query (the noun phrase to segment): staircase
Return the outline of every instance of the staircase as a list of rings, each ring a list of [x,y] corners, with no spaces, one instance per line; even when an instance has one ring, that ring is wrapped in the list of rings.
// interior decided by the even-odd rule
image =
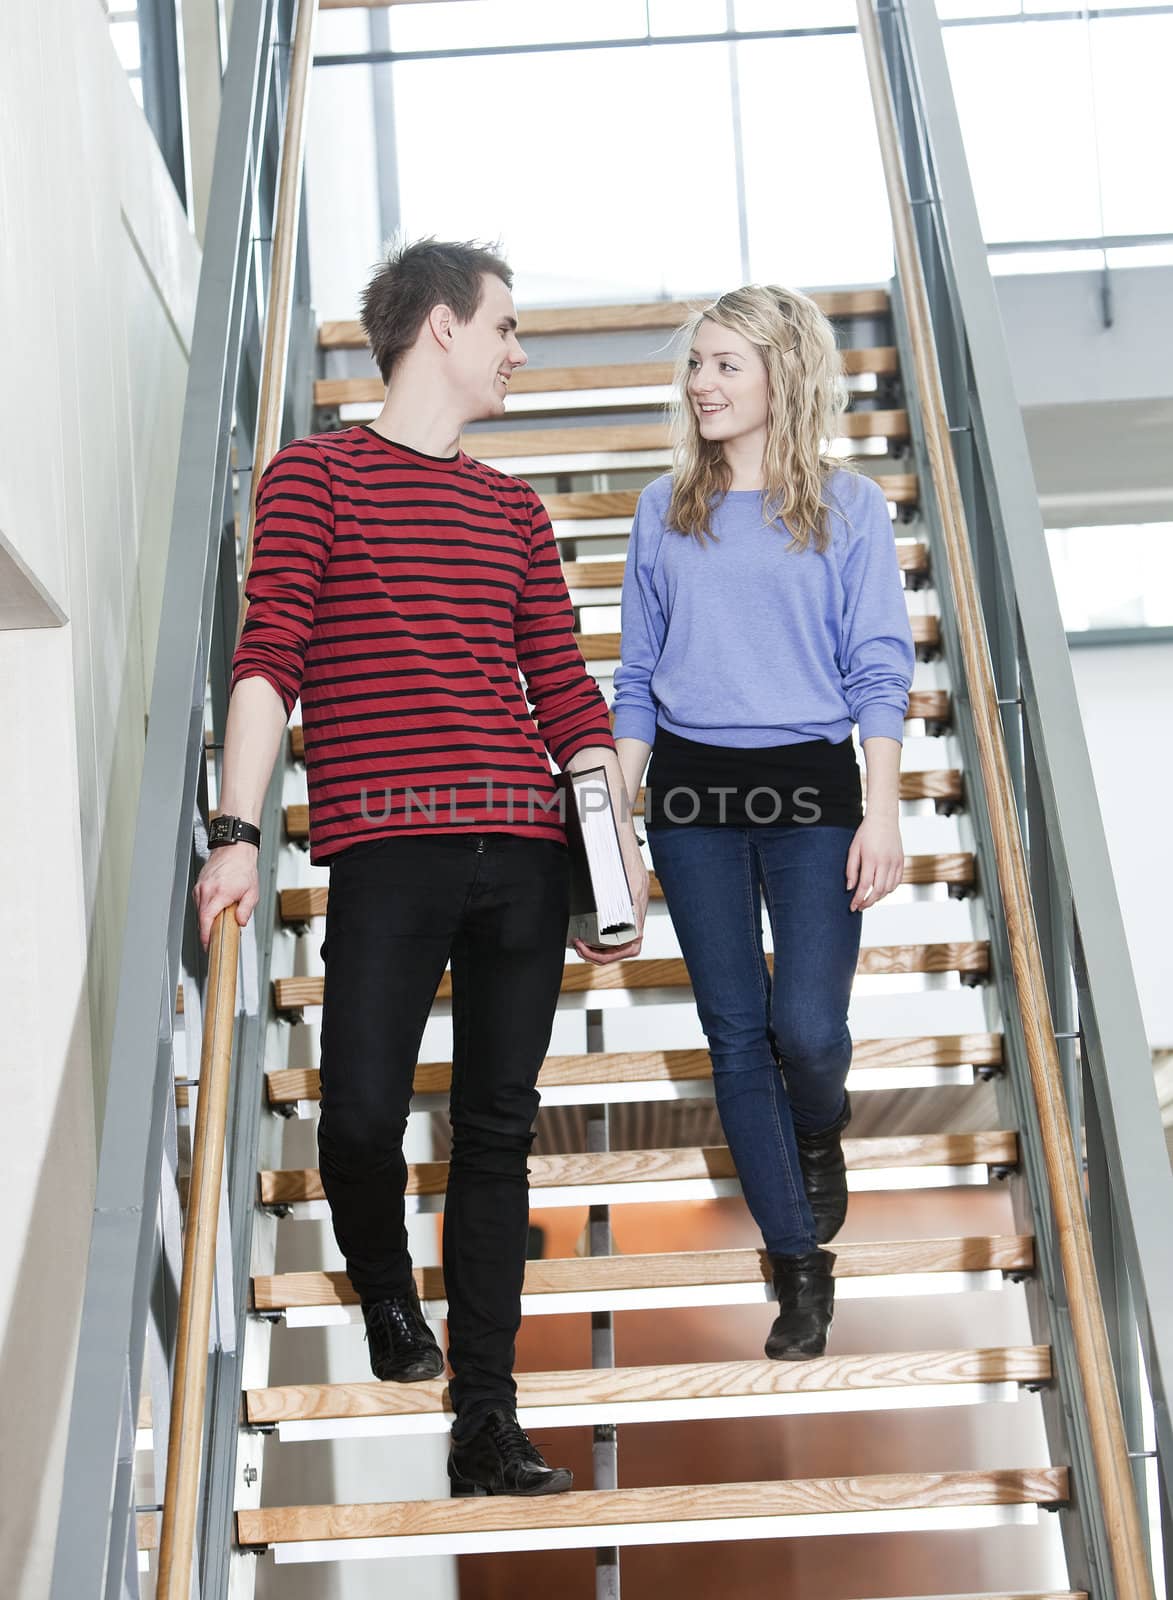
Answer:
[[[920,209],[892,285],[818,294],[839,332],[853,402],[836,445],[885,487],[918,657],[901,761],[904,886],[866,916],[853,1000],[848,1224],[836,1244],[837,1312],[826,1357],[796,1365],[759,1359],[773,1290],[713,1108],[710,1066],[670,919],[655,879],[641,958],[599,969],[568,954],[531,1167],[533,1224],[518,1352],[519,1415],[552,1459],[575,1466],[576,1491],[544,1500],[449,1501],[434,1470],[450,1419],[445,1382],[381,1385],[359,1363],[331,1382],[327,1330],[362,1321],[346,1274],[336,1270],[312,1139],[326,872],[309,867],[303,742],[295,719],[264,819],[261,906],[243,940],[237,998],[215,999],[236,957],[204,963],[183,929],[191,819],[213,808],[238,570],[247,540],[250,461],[270,454],[243,355],[265,374],[251,300],[279,294],[247,250],[252,149],[277,136],[281,98],[265,59],[272,0],[237,0],[217,182],[240,201],[209,226],[208,259],[237,264],[200,302],[220,370],[193,374],[177,508],[203,493],[204,549],[174,540],[161,638],[177,641],[153,703],[124,983],[67,1471],[76,1520],[60,1537],[54,1596],[137,1594],[136,1571],[155,1572],[163,1462],[178,1437],[203,1434],[197,1544],[203,1596],[280,1593],[285,1564],[383,1560],[392,1587],[398,1558],[455,1557],[464,1600],[530,1588],[601,1597],[785,1592],[842,1600],[915,1592],[923,1600],[1147,1600],[1167,1555],[1143,1547],[1173,1452],[1161,1375],[1173,1364],[1173,1261],[1165,1236],[1173,1195],[1146,1057],[1138,1079],[1136,1007],[1115,904],[1081,744],[1055,731],[1075,710],[1070,684],[1042,668],[1056,641],[1052,585],[1006,533],[1038,513],[1015,471],[1021,430],[1002,367],[970,370],[995,339],[973,279],[972,197],[954,145],[936,23],[923,0],[860,19],[893,84],[903,142],[877,100],[881,140],[919,194],[951,198],[950,227]],[[465,449],[534,484],[554,524],[585,658],[608,697],[619,653],[619,586],[638,489],[668,467],[663,341],[688,308],[659,303],[523,310],[519,332],[531,363],[512,383],[506,418],[468,430]],[[236,1010],[220,1230],[202,1247],[189,1218],[185,1250],[216,1255],[206,1411],[184,1421],[170,1388],[186,1126],[212,1097],[209,1037]],[[302,435],[372,417],[383,399],[356,323],[311,325],[304,253],[293,269],[289,365],[267,405]],[[408,1173],[419,1295],[437,1327],[447,1310],[437,1240],[444,1200],[451,992],[440,983],[414,1084],[420,1151]],[[342,1462],[369,1440],[416,1477],[411,1499],[284,1505],[270,1487],[316,1441]],[[931,268],[933,324],[968,519],[977,557],[981,612],[966,612],[912,269]],[[1024,835],[1047,986],[1033,995],[1014,933],[1001,806]],[[1014,789],[992,787],[972,649],[989,638]],[[1099,1326],[1101,1298],[1108,1312],[1104,1364],[1092,1375],[1080,1329]],[[1087,1210],[1095,1261],[1073,1277],[1070,1252]],[[279,219],[298,191],[296,172],[261,204]],[[1051,1132],[1056,1114],[1083,1154],[1082,1172]],[[185,631],[193,594],[204,595],[199,638]],[[1064,1071],[1047,1079],[1040,1036]],[[188,1595],[184,1570],[158,1594]]]
[[[1048,1344],[1018,1339],[1027,1320],[1021,1283],[1034,1270],[1034,1243],[997,1192],[1021,1162],[1016,1131],[1002,1123],[991,1079],[1003,1072],[1003,1044],[960,754],[952,734],[952,678],[941,645],[930,551],[886,291],[822,296],[840,331],[854,394],[840,449],[867,449],[864,466],[889,492],[920,662],[909,709],[901,786],[908,886],[865,917],[853,1018],[863,1019],[850,1082],[860,1136],[845,1141],[853,1215],[837,1251],[839,1319],[859,1339],[855,1299],[894,1301],[883,1328],[902,1337],[843,1355],[803,1365],[757,1360],[768,1322],[769,1277],[712,1107],[710,1066],[669,917],[654,879],[643,957],[601,969],[568,957],[553,1053],[539,1078],[545,1106],[530,1172],[535,1219],[566,1207],[575,1230],[606,1206],[619,1253],[531,1260],[524,1286],[522,1352],[542,1348],[539,1317],[607,1318],[622,1346],[627,1313],[691,1311],[696,1360],[525,1372],[519,1378],[520,1416],[561,1460],[560,1428],[619,1429],[617,1464],[622,1485],[627,1424],[837,1416],[878,1443],[910,1408],[1017,1405],[996,1466],[976,1468],[973,1430],[958,1426],[950,1470],[907,1471],[905,1449],[887,1451],[895,1470],[698,1484],[673,1478],[667,1450],[656,1485],[584,1487],[563,1498],[453,1505],[446,1499],[373,1504],[265,1506],[237,1511],[238,1542],[281,1562],[659,1545],[657,1569],[687,1592],[690,1543],[796,1539],[853,1530],[907,1543],[926,1530],[956,1529],[981,1572],[1055,1569],[1054,1540],[1005,1533],[1070,1500],[1066,1463],[1046,1464],[1037,1391],[1053,1381]],[[608,697],[619,652],[618,604],[629,521],[639,487],[669,465],[665,425],[638,419],[668,397],[664,364],[634,358],[684,319],[687,307],[661,304],[522,312],[520,332],[532,361],[502,423],[468,431],[465,448],[534,483],[555,523],[584,653]],[[414,1436],[447,1428],[445,1384],[319,1383],[308,1369],[295,1384],[247,1389],[246,1425],[275,1432],[278,1451],[311,1440]],[[276,915],[306,945],[271,987],[275,1015],[312,1026],[324,990],[315,955],[327,902],[326,874],[287,852],[296,879],[279,883]],[[342,1272],[258,1272],[251,1285],[255,1312],[292,1330],[359,1318],[354,1294]],[[258,1173],[258,1201],[288,1230],[328,1215],[317,1170],[279,1166]],[[680,1207],[701,1244],[713,1233],[713,1201],[749,1247],[628,1252],[630,1207],[649,1207],[638,1232],[655,1237],[662,1206]],[[370,419],[383,394],[365,373],[316,381],[317,427]],[[272,1069],[265,1080],[271,1112],[312,1118],[319,1090],[315,1069]],[[442,1212],[448,1165],[436,1159],[410,1165],[408,1202],[417,1213]],[[631,361],[562,366],[558,342],[568,334],[630,344]],[[359,328],[333,323],[319,335],[326,367],[366,367]],[[451,1065],[439,1059],[418,1066],[414,1108],[441,1116]],[[973,1322],[1005,1342],[925,1349],[927,1329]],[[425,1265],[416,1274],[427,1316],[444,1319],[443,1273]],[[732,1306],[758,1307],[740,1319],[745,1360],[704,1359],[729,1344],[724,1329]],[[900,1236],[872,1238],[866,1201],[880,1192],[893,1198],[884,1218]],[[286,839],[305,845],[308,811],[301,796],[284,806]],[[803,1457],[800,1422],[769,1423],[788,1460]],[[961,1232],[939,1237],[942,1190],[955,1190]],[[682,1143],[680,1111],[705,1114],[706,1143]],[[430,1037],[445,1036],[450,992],[446,976],[437,992]],[[607,1119],[610,1149],[587,1148],[590,1117]],[[917,1571],[897,1550],[883,1558],[889,1572]],[[641,1125],[655,1141],[632,1149],[628,1133]],[[942,1551],[937,1582],[943,1594],[953,1559]],[[293,726],[289,755],[301,761],[300,728]],[[986,1200],[969,1222],[964,1196]],[[1015,1432],[1033,1448],[1014,1453]]]

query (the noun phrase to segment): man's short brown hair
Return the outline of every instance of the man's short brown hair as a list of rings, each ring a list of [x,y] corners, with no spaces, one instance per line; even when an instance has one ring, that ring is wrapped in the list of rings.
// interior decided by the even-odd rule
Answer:
[[[430,311],[440,303],[451,307],[458,320],[467,324],[475,314],[483,296],[483,275],[494,274],[512,289],[513,272],[498,253],[500,246],[469,242],[447,242],[429,238],[393,246],[370,280],[361,299],[361,321],[385,385],[399,357],[412,346]]]

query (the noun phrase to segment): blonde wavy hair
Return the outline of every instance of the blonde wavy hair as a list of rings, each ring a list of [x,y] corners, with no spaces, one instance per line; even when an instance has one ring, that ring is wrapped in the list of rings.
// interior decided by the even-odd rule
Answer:
[[[673,399],[673,482],[667,522],[670,530],[704,540],[712,535],[711,518],[714,505],[730,488],[731,472],[719,442],[704,440],[688,394],[689,352],[701,323],[706,320],[741,335],[758,350],[766,366],[769,407],[763,467],[763,516],[765,523],[783,522],[792,539],[791,549],[825,551],[831,540],[830,513],[825,487],[833,471],[855,469],[826,451],[848,402],[843,366],[831,323],[813,300],[799,292],[772,285],[748,285],[731,291],[694,313],[677,334],[680,341]]]

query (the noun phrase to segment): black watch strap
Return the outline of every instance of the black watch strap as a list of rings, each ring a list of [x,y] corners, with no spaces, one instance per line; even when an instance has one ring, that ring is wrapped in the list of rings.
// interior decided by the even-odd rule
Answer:
[[[260,829],[236,816],[220,815],[213,819],[208,828],[208,843],[209,849],[241,842],[247,842],[259,848],[261,840]]]

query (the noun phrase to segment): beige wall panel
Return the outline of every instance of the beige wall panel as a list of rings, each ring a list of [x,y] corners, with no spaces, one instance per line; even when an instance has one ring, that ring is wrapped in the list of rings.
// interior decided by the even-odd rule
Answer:
[[[92,0],[45,0],[0,11],[0,317],[6,332],[0,407],[0,624],[0,669],[6,721],[6,759],[0,767],[0,861],[6,910],[0,980],[0,1091],[14,1127],[0,1177],[0,1380],[3,1384],[5,1445],[20,1471],[10,1475],[0,1525],[0,1558],[6,1594],[36,1600],[48,1593],[78,1313],[89,1238],[96,1142],[105,1090],[130,861],[200,254],[154,141],[113,52],[104,10]]]
[[[77,783],[70,628],[0,632],[0,681],[4,686],[6,741],[16,756],[0,769],[0,881],[4,883],[3,959],[0,963],[0,1015],[5,1020],[0,1056],[0,1091],[8,1131],[0,1174],[0,1426],[13,1470],[6,1472],[0,1527],[0,1560],[5,1592],[21,1600],[39,1600],[48,1592],[80,1290],[88,1246],[95,1154],[82,876],[76,813]]]

